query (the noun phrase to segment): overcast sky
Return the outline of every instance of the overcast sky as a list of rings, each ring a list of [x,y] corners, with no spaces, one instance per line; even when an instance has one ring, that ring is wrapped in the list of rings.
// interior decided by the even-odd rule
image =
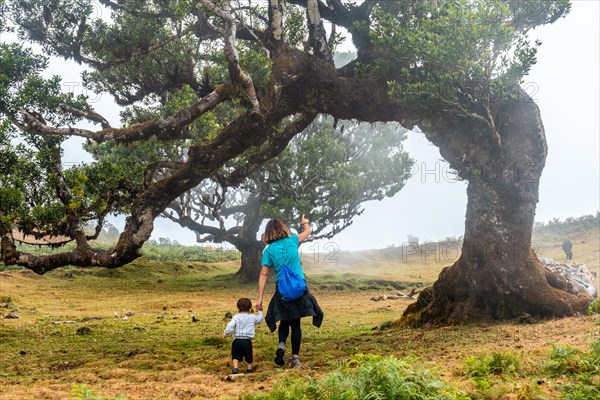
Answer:
[[[540,186],[540,199],[535,220],[546,222],[553,217],[562,219],[596,213],[600,208],[600,186],[599,47],[600,3],[596,0],[575,0],[571,12],[566,18],[532,32],[532,38],[539,38],[543,43],[538,52],[538,62],[524,79],[524,87],[540,107],[548,141],[549,153]],[[446,163],[442,160],[436,147],[428,143],[420,133],[410,132],[404,146],[416,163],[414,174],[403,189],[393,198],[365,204],[365,212],[355,219],[354,224],[332,240],[340,251],[380,248],[403,243],[409,234],[424,240],[434,240],[463,235],[466,204],[466,183],[453,180]],[[75,64],[54,60],[47,74],[62,74],[65,88],[80,93],[82,89],[79,76],[80,70]],[[192,233],[168,221],[158,219],[152,238],[167,237],[189,245],[196,239]],[[107,94],[94,99],[97,110],[115,126],[119,125],[118,110]],[[82,152],[80,141],[72,140],[65,148],[65,162],[89,161],[90,157]],[[122,221],[112,221],[122,227]]]

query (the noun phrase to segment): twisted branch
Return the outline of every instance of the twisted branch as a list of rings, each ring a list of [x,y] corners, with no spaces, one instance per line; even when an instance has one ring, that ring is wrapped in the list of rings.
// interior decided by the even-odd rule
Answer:
[[[225,24],[224,41],[224,53],[228,63],[228,68],[231,81],[241,85],[252,105],[252,112],[259,114],[260,108],[255,89],[252,79],[249,73],[241,68],[237,51],[235,48],[236,32],[236,24],[232,16],[229,2],[224,2],[224,10],[220,9],[208,0],[201,0],[201,3],[213,12],[217,16],[224,20]]]
[[[327,36],[323,25],[323,21],[320,15],[318,3],[318,0],[308,0],[306,8],[307,12],[307,19],[309,31],[309,43],[313,50],[314,54],[318,57],[333,63],[333,55],[327,39]]]
[[[211,110],[229,97],[228,90],[224,87],[219,87],[212,92],[187,108],[163,120],[152,120],[124,128],[105,127],[99,131],[93,131],[85,129],[71,127],[61,128],[49,126],[24,109],[19,110],[24,122],[14,121],[23,131],[33,132],[45,136],[78,136],[93,140],[99,143],[110,141],[114,141],[118,143],[127,143],[146,140],[153,136],[162,141],[187,138],[187,134],[183,128],[205,113]],[[72,114],[83,116],[94,121],[99,120],[107,121],[97,114],[71,109]]]

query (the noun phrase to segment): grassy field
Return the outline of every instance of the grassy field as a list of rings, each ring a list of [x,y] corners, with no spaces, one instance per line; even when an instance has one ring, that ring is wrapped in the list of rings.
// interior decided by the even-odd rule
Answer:
[[[249,393],[268,393],[283,382],[316,382],[341,368],[357,354],[370,353],[410,360],[410,365],[431,370],[432,374],[473,399],[518,399],[569,398],[561,388],[586,382],[587,386],[600,385],[598,376],[586,376],[577,368],[590,353],[592,341],[600,337],[597,316],[584,316],[522,324],[515,321],[426,329],[409,329],[394,324],[411,299],[372,301],[370,297],[423,287],[434,281],[441,268],[450,264],[452,252],[404,255],[399,247],[356,253],[337,253],[327,261],[306,253],[303,257],[309,285],[326,313],[322,329],[313,328],[310,319],[303,319],[302,371],[275,367],[272,361],[278,338],[263,324],[258,326],[255,344],[256,372],[232,382],[223,380],[230,370],[230,342],[219,337],[227,322],[224,317],[227,312],[235,312],[235,302],[240,297],[256,298],[256,285],[239,285],[234,278],[239,262],[164,262],[143,258],[118,270],[63,268],[41,276],[25,270],[0,271],[0,314],[15,310],[20,319],[0,319],[0,399],[23,400],[29,399],[112,398],[120,394],[128,399],[206,399],[239,398]],[[600,268],[598,229],[538,230],[535,237],[538,255],[564,260],[560,246],[566,233],[574,244],[575,262],[585,262],[595,272]],[[489,372],[493,357],[512,367]],[[562,361],[572,369],[558,369],[556,360]],[[266,292],[273,293],[272,278]]]

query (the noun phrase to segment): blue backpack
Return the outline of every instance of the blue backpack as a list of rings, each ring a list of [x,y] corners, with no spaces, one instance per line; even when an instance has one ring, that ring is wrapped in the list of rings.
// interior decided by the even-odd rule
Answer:
[[[285,302],[290,302],[299,298],[302,297],[307,288],[305,280],[303,279],[286,264],[283,264],[277,281],[277,287]]]

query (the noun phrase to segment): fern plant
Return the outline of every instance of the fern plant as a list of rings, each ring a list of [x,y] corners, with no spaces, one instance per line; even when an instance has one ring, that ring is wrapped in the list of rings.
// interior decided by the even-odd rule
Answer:
[[[428,370],[420,368],[418,360],[413,358],[399,359],[370,354],[361,354],[355,356],[347,363],[334,372],[317,381],[311,378],[305,378],[293,381],[286,381],[277,386],[272,393],[247,394],[241,398],[245,400],[372,400],[397,399],[440,400],[469,399],[468,395],[457,389],[452,387],[437,377]]]
[[[73,386],[70,392],[71,400],[127,400],[127,398],[123,396],[119,395],[111,399],[97,395],[95,390],[89,388],[85,383],[81,385],[77,385]]]

